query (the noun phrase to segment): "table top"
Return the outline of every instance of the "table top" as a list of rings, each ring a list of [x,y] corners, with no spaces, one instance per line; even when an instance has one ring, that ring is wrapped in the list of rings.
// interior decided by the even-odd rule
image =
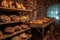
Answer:
[[[50,20],[52,21],[46,23],[40,24],[34,24],[32,23],[30,24],[32,28],[44,28],[48,26],[49,25],[54,22],[54,20]]]

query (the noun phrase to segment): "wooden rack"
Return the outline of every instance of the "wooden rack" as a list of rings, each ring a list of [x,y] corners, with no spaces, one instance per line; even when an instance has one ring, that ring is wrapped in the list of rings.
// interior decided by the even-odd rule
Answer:
[[[11,11],[16,12],[32,12],[32,10],[29,10],[25,9],[27,10],[22,9],[12,8],[0,7],[0,10],[3,11],[8,11],[13,12]],[[30,27],[26,28],[28,29],[25,29],[15,32],[12,34],[7,35],[3,35],[2,39],[5,39],[13,36],[21,33],[30,29]],[[17,22],[11,21],[12,22],[8,22],[0,23],[0,25],[8,24],[17,23],[21,23],[21,21]],[[24,23],[23,21],[22,23]],[[26,21],[25,23],[27,23]],[[29,21],[28,20],[28,22],[29,22]]]

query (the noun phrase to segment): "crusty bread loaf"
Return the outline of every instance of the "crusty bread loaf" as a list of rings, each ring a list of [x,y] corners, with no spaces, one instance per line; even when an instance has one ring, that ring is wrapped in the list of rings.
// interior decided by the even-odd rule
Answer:
[[[23,25],[25,24],[21,25],[22,30],[23,29],[27,29],[28,27],[28,25]]]
[[[8,1],[7,0],[3,0],[1,4],[1,6],[6,7],[8,7]]]
[[[20,9],[25,9],[23,10],[27,9],[23,6],[23,4],[16,2],[16,7]]]
[[[14,21],[19,22],[20,21],[18,16],[16,15],[10,15],[11,20]]]
[[[24,4],[20,4],[22,9],[26,10],[26,8],[22,5]]]
[[[16,3],[16,7],[20,9],[21,9],[21,5],[17,2]]]
[[[29,21],[29,16],[27,15],[25,16],[21,16],[19,17],[22,22]]]
[[[24,33],[20,34],[20,37],[23,38],[27,38],[28,36],[28,34]]]
[[[14,2],[10,0],[8,0],[9,2],[8,3],[10,8],[15,8]]]
[[[18,36],[15,36],[15,37],[10,40],[20,40],[22,39]]]
[[[33,20],[29,23],[38,24],[43,24],[43,20]]]
[[[10,17],[9,17],[5,15],[0,15],[0,18],[2,22],[10,22],[11,21]]]
[[[21,30],[21,26],[17,25],[14,27],[16,31],[20,31]]]
[[[15,30],[13,27],[7,27],[7,29],[6,27],[4,31],[8,33],[12,33],[16,31]]]

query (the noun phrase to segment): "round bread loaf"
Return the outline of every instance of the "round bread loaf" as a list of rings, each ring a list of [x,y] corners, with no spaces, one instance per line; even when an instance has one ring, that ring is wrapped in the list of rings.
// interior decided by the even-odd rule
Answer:
[[[11,21],[10,17],[9,17],[5,15],[0,15],[0,19],[2,19],[0,21],[5,22],[10,22]]]
[[[25,15],[27,16],[21,16],[19,17],[22,22],[29,21],[29,16]]]
[[[21,30],[21,26],[17,25],[14,27],[16,31],[20,31]]]
[[[28,35],[24,33],[23,33],[19,36],[22,38],[27,38]]]
[[[13,21],[19,22],[20,21],[18,16],[16,15],[10,15],[10,17],[12,20]]]
[[[27,29],[28,27],[28,25],[23,25],[25,24],[21,25],[22,30],[23,29]]]
[[[13,27],[7,27],[7,29],[6,27],[4,31],[8,33],[12,33],[16,31],[15,30]]]
[[[10,40],[20,40],[22,39],[18,36],[15,36],[15,37]]]
[[[10,8],[15,8],[14,3],[12,0],[8,0],[9,2],[8,3]]]
[[[6,7],[8,7],[8,1],[7,0],[3,0],[1,4],[1,6]]]

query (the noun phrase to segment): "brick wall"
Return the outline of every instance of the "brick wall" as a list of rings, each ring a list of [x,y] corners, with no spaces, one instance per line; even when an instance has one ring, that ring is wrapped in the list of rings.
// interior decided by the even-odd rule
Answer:
[[[52,5],[56,3],[60,3],[60,1],[56,0],[23,0],[23,2],[22,2],[27,9],[29,9],[33,10],[32,16],[33,16],[35,20],[37,17],[38,15],[38,17],[42,15],[46,15],[47,10],[48,6]],[[35,10],[36,9],[38,10]]]
[[[31,19],[32,17],[32,19],[36,19],[37,17],[37,10],[34,9],[37,9],[38,5],[37,4],[37,0],[23,0],[23,2],[22,2],[27,9],[31,9],[32,11]],[[35,10],[35,11],[34,12],[34,10]]]

